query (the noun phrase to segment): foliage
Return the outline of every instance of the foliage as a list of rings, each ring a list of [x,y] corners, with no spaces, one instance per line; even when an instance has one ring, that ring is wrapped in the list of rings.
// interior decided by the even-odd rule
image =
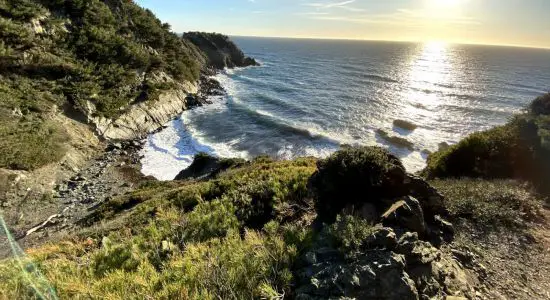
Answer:
[[[66,132],[57,124],[51,121],[35,120],[22,120],[18,122],[14,121],[5,123],[0,125],[0,167],[24,170],[31,170],[39,167],[59,160],[64,156],[66,149],[65,143],[67,138]]]
[[[79,1],[58,0],[54,1],[2,0],[0,4],[0,115],[2,122],[0,128],[1,152],[0,167],[31,170],[60,159],[64,153],[62,143],[66,136],[49,115],[56,113],[54,107],[72,107],[84,114],[116,118],[132,102],[154,99],[163,90],[174,88],[176,82],[198,80],[200,69],[204,62],[203,56],[193,44],[169,31],[169,27],[159,21],[151,12],[140,7],[131,1]],[[157,73],[165,73],[175,79],[172,83],[155,81],[151,78]]]
[[[541,201],[534,196],[533,192],[525,185],[512,180],[495,180],[491,181],[487,180],[471,179],[449,179],[445,180],[436,180],[429,182],[435,187],[445,196],[445,204],[449,211],[452,218],[456,219],[465,219],[485,228],[493,228],[499,226],[505,226],[511,228],[516,228],[527,221],[531,221],[535,220],[539,217],[541,205]]]
[[[130,1],[68,1],[64,0],[50,1],[4,0],[0,5],[0,38],[4,54],[0,62],[0,74],[11,76],[10,80],[16,84],[29,78],[40,81],[50,86],[56,86],[54,93],[67,102],[86,113],[84,103],[89,100],[97,107],[95,113],[107,117],[116,117],[124,107],[141,97],[155,96],[148,93],[148,89],[156,84],[149,81],[151,74],[165,72],[177,81],[197,81],[204,59],[199,50],[191,43],[170,32],[169,27],[159,21],[150,11],[143,9]]]
[[[176,271],[169,277],[171,281],[181,281],[190,289],[190,294],[207,298],[236,299],[248,299],[264,297],[274,293],[281,294],[288,292],[292,278],[290,268],[297,252],[294,247],[288,246],[279,237],[266,236],[253,231],[247,231],[243,240],[236,232],[231,233],[224,239],[213,239],[205,243],[194,244],[187,247],[184,256],[171,262],[170,267]],[[174,290],[179,289],[178,285],[173,285]]]
[[[229,233],[227,232],[238,230],[239,226],[239,222],[235,214],[235,207],[230,201],[224,200],[214,200],[212,201],[199,203],[194,210],[185,216],[182,226],[182,237],[183,241],[195,241],[200,242],[208,240],[212,238],[220,237],[224,237]]]
[[[441,176],[460,177],[464,176],[469,177],[504,178],[513,176],[515,171],[516,155],[522,151],[515,126],[501,126],[487,131],[475,133],[462,140],[459,144],[452,146],[445,150],[435,153],[429,157],[428,162],[427,172],[433,179]]]
[[[337,215],[336,222],[327,227],[327,235],[331,240],[335,247],[339,248],[344,253],[350,252],[358,250],[363,244],[366,238],[374,232],[375,227],[365,219],[349,215]]]
[[[353,148],[349,147],[337,152],[328,158],[318,162],[318,170],[312,178],[310,183],[317,199],[315,204],[319,217],[324,221],[331,223],[339,212],[348,204],[356,204],[371,199],[389,198],[399,196],[400,191],[394,185],[402,183],[405,177],[405,169],[398,158],[390,154],[384,149],[377,147],[363,147]]]
[[[537,97],[529,106],[529,110],[530,114],[535,115],[549,115],[550,113],[550,93]]]
[[[550,123],[550,118],[545,114],[550,98],[549,93],[534,100],[530,106],[528,112],[516,116],[505,125],[485,131],[472,134],[450,148],[436,152],[428,157],[428,165],[422,173],[429,178],[454,178],[467,177],[492,179],[513,178],[531,181],[541,192],[548,193],[545,182],[550,174],[549,143],[550,133],[547,129]]]
[[[124,298],[197,299],[242,299],[279,297],[291,294],[292,272],[293,265],[300,252],[309,248],[313,237],[313,230],[297,221],[312,211],[308,202],[307,180],[315,170],[315,159],[298,159],[294,161],[270,161],[261,159],[223,172],[208,181],[148,182],[132,193],[111,200],[98,209],[98,213],[89,220],[91,226],[100,220],[105,223],[116,216],[116,230],[110,232],[86,233],[73,241],[56,244],[30,251],[30,255],[61,298],[97,298],[120,299]],[[2,261],[0,265],[0,292],[12,298],[33,295],[14,261]]]

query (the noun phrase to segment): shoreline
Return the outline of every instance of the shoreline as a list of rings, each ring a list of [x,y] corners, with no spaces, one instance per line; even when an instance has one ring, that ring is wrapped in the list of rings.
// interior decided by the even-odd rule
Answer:
[[[87,226],[78,222],[90,215],[100,206],[113,198],[133,190],[143,182],[159,180],[151,176],[147,176],[142,173],[141,158],[141,151],[148,136],[165,129],[167,125],[163,125],[139,138],[123,141],[111,141],[103,140],[99,142],[101,149],[84,162],[83,166],[79,171],[71,170],[61,171],[66,179],[55,183],[49,199],[54,208],[46,210],[50,213],[44,214],[40,213],[45,204],[37,202],[33,209],[37,215],[28,216],[27,223],[34,224],[20,226],[9,224],[11,233],[19,245],[24,249],[41,245],[47,242],[52,242]],[[198,93],[188,96],[189,106],[186,110],[211,104],[208,98],[212,96],[220,96],[226,93],[220,83],[211,77],[222,71],[210,69],[200,76]],[[0,249],[0,258],[5,258],[12,255],[10,247],[3,236],[0,241],[3,246]],[[24,205],[27,196],[23,196],[18,206]],[[172,121],[180,117],[181,113],[172,119]],[[7,211],[10,215],[9,205]]]

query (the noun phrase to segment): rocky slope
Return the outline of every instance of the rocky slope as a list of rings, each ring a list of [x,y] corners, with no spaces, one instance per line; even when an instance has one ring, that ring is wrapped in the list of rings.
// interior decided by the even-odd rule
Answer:
[[[214,33],[188,32],[183,35],[184,39],[188,40],[203,51],[206,55],[208,59],[208,64],[213,67],[218,69],[238,67],[255,66],[259,65],[254,58],[246,57],[242,51],[226,36]]]
[[[43,223],[51,216],[58,215],[56,222],[71,223],[72,215],[82,216],[71,211],[82,211],[103,201],[110,196],[101,190],[120,190],[117,181],[128,183],[118,175],[108,176],[104,174],[117,174],[119,168],[111,166],[113,160],[104,151],[110,141],[132,141],[160,128],[187,108],[207,104],[208,95],[219,95],[224,92],[219,83],[209,77],[216,72],[203,50],[170,31],[169,25],[161,23],[150,11],[141,8],[131,1],[43,1],[9,0],[0,2],[0,171],[0,202],[8,225],[19,235]],[[92,177],[91,181],[99,190],[91,189],[81,196],[69,192],[66,197],[73,197],[72,202],[52,191],[65,185],[75,176]],[[226,36],[218,35],[228,45],[218,44],[220,48],[242,53]],[[236,62],[229,56],[227,61],[230,66],[243,66],[242,58],[235,56]],[[98,168],[115,168],[112,172],[98,173]],[[8,250],[8,245],[4,243],[1,249]]]
[[[135,168],[134,143],[110,145],[104,159],[97,160],[57,188],[56,197],[73,206],[50,218],[30,235],[47,237],[54,245],[32,247],[23,262],[38,263],[48,287],[42,291],[62,297],[118,298],[130,296],[160,298],[217,298],[373,299],[544,299],[548,292],[546,263],[548,258],[543,249],[548,244],[546,212],[536,195],[519,183],[511,182],[436,181],[433,185],[405,171],[400,161],[382,149],[373,147],[343,149],[325,160],[306,158],[290,161],[274,161],[264,156],[248,162],[240,159],[217,159],[201,154],[189,169],[182,171],[178,181],[158,182],[140,175]],[[9,297],[18,297],[27,292],[24,278],[38,278],[35,273],[22,274],[13,260],[0,262],[0,293]],[[104,195],[106,200],[98,203],[90,199],[94,195]],[[522,204],[521,209],[511,203]]]

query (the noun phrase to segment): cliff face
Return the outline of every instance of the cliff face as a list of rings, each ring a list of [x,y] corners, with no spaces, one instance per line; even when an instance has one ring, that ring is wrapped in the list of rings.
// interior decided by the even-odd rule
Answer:
[[[114,120],[101,117],[91,117],[91,122],[95,125],[97,133],[104,138],[110,140],[129,140],[143,137],[147,134],[158,129],[185,110],[192,106],[188,103],[189,95],[197,93],[198,89],[197,84],[188,83],[186,88],[172,90],[161,93],[155,102],[140,103],[130,106],[124,114]]]
[[[0,3],[0,168],[32,170],[61,160],[68,137],[67,130],[57,120],[56,115],[63,114],[89,125],[99,137],[107,139],[131,139],[140,137],[160,127],[197,101],[186,102],[198,91],[201,74],[208,66],[227,67],[253,65],[254,61],[248,58],[226,37],[219,35],[193,33],[195,43],[172,32],[169,25],[161,22],[151,11],[141,8],[132,1],[103,1],[97,0],[81,1],[7,0]],[[223,64],[218,63],[223,56]]]
[[[95,109],[92,103],[88,103],[88,110],[89,122],[93,124],[96,129],[97,134],[108,140],[126,140],[140,138],[149,133],[158,129],[185,110],[197,104],[194,95],[198,93],[201,87],[201,82],[195,81],[177,81],[167,74],[152,74],[152,82],[157,85],[169,85],[172,89],[162,91],[156,100],[146,102],[142,102],[128,106],[123,113],[115,118],[109,118],[95,115]],[[198,60],[204,71],[207,67],[210,71],[238,67],[257,66],[258,64],[254,59],[246,56],[227,36],[213,33],[193,32],[183,34],[183,39],[194,44],[204,57]]]
[[[207,57],[207,62],[209,66],[219,69],[238,67],[255,66],[259,65],[255,59],[245,56],[243,52],[225,35],[214,33],[192,32],[188,32],[183,35],[183,38],[189,41],[199,48]]]

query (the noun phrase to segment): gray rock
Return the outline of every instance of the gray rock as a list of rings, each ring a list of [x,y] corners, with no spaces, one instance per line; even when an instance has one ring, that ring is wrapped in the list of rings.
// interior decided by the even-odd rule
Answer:
[[[396,235],[392,228],[382,227],[377,230],[366,239],[363,244],[365,246],[368,248],[379,248],[391,250],[394,249],[397,244],[397,240]]]
[[[404,197],[403,200],[396,201],[382,216],[382,223],[386,226],[396,225],[418,233],[421,237],[425,235],[426,231],[426,224],[425,224],[423,211],[419,201],[412,197]]]
[[[366,252],[352,259],[335,258],[331,261],[326,261],[313,266],[305,267],[306,272],[299,272],[299,285],[296,290],[296,299],[419,299],[414,283],[405,271],[405,259],[403,255],[396,254],[390,251],[383,251],[375,250]]]

